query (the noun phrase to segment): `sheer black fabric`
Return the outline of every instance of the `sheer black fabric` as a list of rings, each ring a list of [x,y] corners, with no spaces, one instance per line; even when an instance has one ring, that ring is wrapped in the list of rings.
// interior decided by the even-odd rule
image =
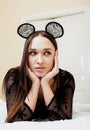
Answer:
[[[48,120],[52,121],[57,120],[71,119],[72,117],[72,110],[73,98],[75,87],[75,83],[73,75],[67,71],[60,69],[58,74],[57,74],[55,78],[57,81],[57,88],[54,95],[53,99],[50,102],[48,106],[45,106],[44,100],[39,100],[38,98],[37,102],[36,107],[34,112],[33,113],[31,109],[25,102],[23,105],[13,118],[12,122],[17,121],[29,121],[33,120],[38,121]],[[7,111],[8,113],[14,103],[17,87],[17,85],[19,81],[19,77],[17,77],[19,70],[17,69],[12,69],[8,71],[8,75],[6,89],[6,99],[7,107]]]

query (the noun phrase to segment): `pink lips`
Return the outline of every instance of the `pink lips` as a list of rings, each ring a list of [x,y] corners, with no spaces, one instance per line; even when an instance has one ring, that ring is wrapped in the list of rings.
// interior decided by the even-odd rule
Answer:
[[[35,68],[38,72],[42,72],[45,68],[46,67],[37,67]]]

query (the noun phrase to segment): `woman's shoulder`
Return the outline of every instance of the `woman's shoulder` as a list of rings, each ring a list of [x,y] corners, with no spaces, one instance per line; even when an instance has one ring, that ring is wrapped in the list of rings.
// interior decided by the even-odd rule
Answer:
[[[74,80],[74,77],[72,73],[71,72],[60,68],[59,71],[60,78],[61,77],[73,78]]]
[[[73,89],[74,91],[75,87],[75,79],[72,73],[68,71],[63,69],[59,69],[59,78],[62,84],[66,85],[68,87],[69,86],[70,88],[70,85]]]
[[[6,76],[9,76],[7,77],[18,75],[19,71],[19,67],[14,67],[16,68],[11,68],[7,71]]]
[[[7,72],[4,78],[4,82],[6,85],[6,83],[10,85],[11,84],[14,82],[16,82],[19,78],[19,67],[14,67],[16,68],[10,68]]]

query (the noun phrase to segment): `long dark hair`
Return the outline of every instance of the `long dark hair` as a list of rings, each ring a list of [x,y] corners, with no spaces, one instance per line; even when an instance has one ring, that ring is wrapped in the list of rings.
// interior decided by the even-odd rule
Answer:
[[[18,83],[17,84],[16,96],[13,104],[11,109],[9,111],[7,117],[6,122],[11,122],[13,118],[17,112],[23,104],[28,93],[30,89],[31,83],[30,79],[27,77],[26,72],[26,64],[28,61],[28,50],[29,46],[31,43],[34,37],[38,37],[36,36],[41,35],[43,37],[45,37],[49,39],[52,43],[55,48],[56,51],[57,49],[57,43],[54,37],[50,34],[44,31],[37,31],[31,35],[25,42],[23,53],[22,59],[21,61],[21,65],[19,67],[15,68],[12,69],[13,72],[16,72],[18,69],[17,79]],[[7,83],[9,75],[9,73],[7,73],[3,81],[3,86],[5,93],[6,91]],[[28,87],[29,85],[29,89]]]

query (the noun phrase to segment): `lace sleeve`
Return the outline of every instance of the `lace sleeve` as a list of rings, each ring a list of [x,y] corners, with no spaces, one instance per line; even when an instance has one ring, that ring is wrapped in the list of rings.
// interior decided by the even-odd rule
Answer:
[[[59,120],[64,119],[62,120],[67,119],[71,119],[72,117],[72,108],[73,98],[74,90],[75,86],[74,79],[71,75],[68,75],[67,79],[66,77],[64,77],[63,82],[61,81],[62,83],[60,83],[60,89],[56,90],[58,91],[51,101],[47,107],[48,112],[49,120]],[[57,95],[58,92],[58,97]]]
[[[12,121],[12,122],[19,121],[28,121],[32,120],[33,111],[32,113],[32,111],[26,103],[24,103],[24,104],[21,108],[16,114],[13,118]]]
[[[8,114],[9,112],[12,107],[14,103],[16,92],[17,86],[15,82],[14,75],[12,72],[8,72],[11,74],[8,76],[8,78],[6,86],[6,98],[7,110]],[[25,102],[13,118],[12,121],[12,122],[15,121],[20,121],[31,120],[32,118],[33,113],[29,106],[28,106]]]

